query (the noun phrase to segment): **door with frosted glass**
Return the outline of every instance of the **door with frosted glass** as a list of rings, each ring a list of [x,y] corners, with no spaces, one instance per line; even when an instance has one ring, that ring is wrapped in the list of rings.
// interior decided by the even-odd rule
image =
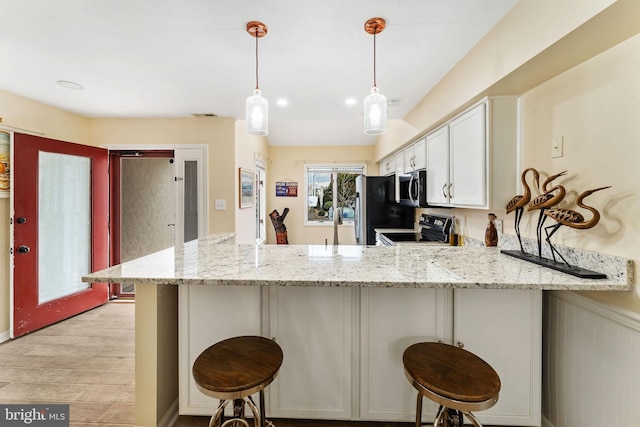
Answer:
[[[13,233],[13,281],[11,291],[11,337],[20,336],[105,303],[109,300],[107,284],[90,284],[81,282],[81,276],[108,267],[108,150],[17,133],[14,136],[12,217]]]
[[[185,149],[175,149],[175,222],[176,226],[175,235],[175,246],[180,248],[184,244],[206,234],[207,227],[206,222],[207,216],[205,210],[207,205],[205,173],[206,169],[204,148],[187,148]]]

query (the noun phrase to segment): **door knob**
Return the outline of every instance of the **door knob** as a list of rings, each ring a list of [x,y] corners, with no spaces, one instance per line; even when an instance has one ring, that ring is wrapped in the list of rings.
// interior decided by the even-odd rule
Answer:
[[[19,224],[23,224],[27,222],[26,218],[24,217],[21,217],[17,218],[17,223]]]
[[[26,253],[30,252],[30,247],[29,247],[25,245],[22,245],[18,247],[18,252],[21,253]]]

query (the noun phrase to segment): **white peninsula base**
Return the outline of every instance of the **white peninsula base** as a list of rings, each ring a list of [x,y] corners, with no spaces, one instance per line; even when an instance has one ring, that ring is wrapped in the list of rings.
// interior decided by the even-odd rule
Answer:
[[[409,422],[414,420],[416,392],[406,379],[402,365],[402,352],[411,344],[422,341],[442,341],[462,346],[483,358],[495,368],[501,377],[502,388],[498,405],[476,415],[486,425],[539,426],[541,417],[541,291],[498,289],[361,288],[313,287],[198,286],[180,286],[180,414],[210,415],[215,403],[196,389],[191,374],[191,365],[200,352],[215,342],[235,335],[256,334],[275,338],[286,354],[279,375],[266,392],[268,416],[280,418],[327,419]],[[437,408],[432,404],[424,404],[424,420],[432,420]]]

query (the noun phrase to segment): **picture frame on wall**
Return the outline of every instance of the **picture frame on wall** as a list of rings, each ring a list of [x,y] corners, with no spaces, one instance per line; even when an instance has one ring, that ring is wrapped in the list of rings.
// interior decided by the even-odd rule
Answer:
[[[246,208],[254,206],[254,172],[250,170],[242,168],[239,168],[239,208]]]
[[[10,190],[10,145],[11,133],[0,129],[0,198],[8,198]]]

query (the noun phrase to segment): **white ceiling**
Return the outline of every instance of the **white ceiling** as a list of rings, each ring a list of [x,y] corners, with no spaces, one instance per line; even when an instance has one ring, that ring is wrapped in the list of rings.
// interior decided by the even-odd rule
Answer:
[[[269,145],[373,145],[376,137],[364,135],[362,129],[362,103],[373,85],[373,37],[363,30],[366,19],[379,16],[387,20],[387,28],[377,36],[377,85],[388,100],[397,99],[399,104],[388,108],[388,119],[403,118],[418,102],[518,0],[226,0],[0,0],[0,89],[14,93],[88,117],[186,117],[196,113],[211,113],[224,117],[244,118],[244,106],[255,85],[255,39],[246,33],[245,24],[255,19],[268,25],[268,35],[259,40],[259,83],[263,94],[270,102]],[[81,84],[85,90],[70,90],[55,83],[61,79]],[[280,97],[288,100],[287,107],[279,107],[276,102]],[[358,100],[354,106],[347,106],[345,100],[352,97]]]

